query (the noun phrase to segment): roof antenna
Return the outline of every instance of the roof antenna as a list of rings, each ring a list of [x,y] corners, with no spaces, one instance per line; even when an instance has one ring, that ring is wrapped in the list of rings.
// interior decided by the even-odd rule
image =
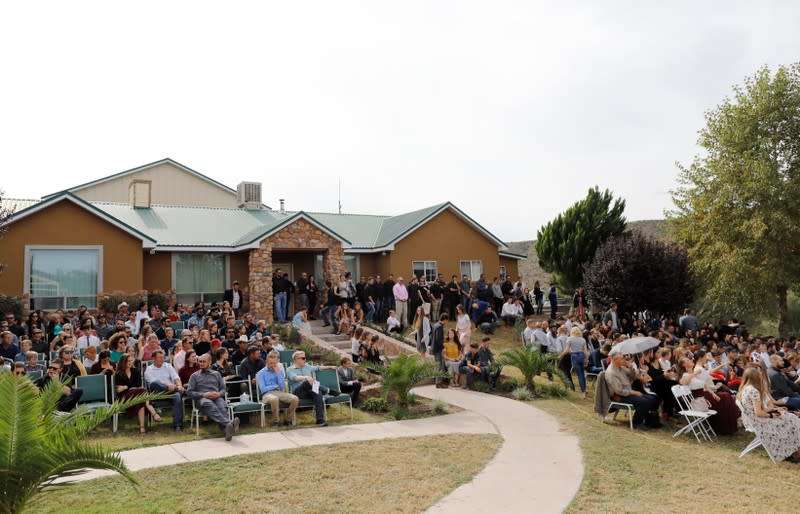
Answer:
[[[341,178],[339,178],[338,183],[338,214],[342,214],[341,192]]]

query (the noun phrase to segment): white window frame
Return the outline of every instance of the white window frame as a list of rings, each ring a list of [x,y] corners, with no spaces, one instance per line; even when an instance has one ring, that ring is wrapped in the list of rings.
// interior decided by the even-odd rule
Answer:
[[[505,265],[500,265],[499,268],[499,278],[501,282],[506,280],[507,276],[507,269]]]
[[[476,281],[480,279],[480,275],[483,274],[483,268],[481,260],[459,260],[459,273],[463,276],[463,265],[468,263],[470,271],[469,276],[471,281]],[[477,273],[475,271],[475,266],[479,267]]]
[[[355,263],[354,270],[352,278],[355,285],[360,279],[360,255],[354,254],[345,254],[345,257],[352,257]],[[345,272],[349,271],[348,270],[345,264]],[[334,279],[334,283],[336,283],[338,279]],[[344,265],[344,259],[343,262]]]
[[[412,261],[412,275],[416,277],[415,268],[415,264],[422,264],[423,276],[426,282],[431,282],[435,280],[437,276],[438,270],[438,261],[429,261],[427,260],[423,261]],[[428,272],[432,270],[432,278],[428,278]]]
[[[171,288],[175,293],[176,297],[183,295],[197,294],[200,302],[206,303],[205,294],[217,294],[224,293],[224,290],[220,293],[216,292],[178,292],[176,288],[177,286],[177,274],[176,270],[177,266],[177,255],[198,254],[220,254],[224,256],[224,289],[231,289],[230,288],[230,254],[219,252],[171,252]],[[177,303],[189,303],[180,301]]]
[[[30,297],[31,251],[40,250],[88,250],[97,251],[97,290],[95,296],[95,305],[89,308],[97,308],[97,295],[104,291],[103,286],[103,265],[104,261],[103,250],[103,245],[26,245],[24,249],[24,283],[23,292]],[[66,297],[63,297],[60,309],[67,310]]]

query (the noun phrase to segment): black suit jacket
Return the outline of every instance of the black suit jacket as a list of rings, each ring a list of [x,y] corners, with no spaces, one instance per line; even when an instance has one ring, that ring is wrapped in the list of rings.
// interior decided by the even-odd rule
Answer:
[[[233,289],[228,289],[224,291],[223,301],[227,301],[233,308],[233,298],[234,294]],[[242,306],[243,300],[243,295],[241,290],[242,289],[238,290],[239,298],[239,308],[243,307]]]
[[[434,325],[431,337],[432,354],[441,353],[443,352],[444,334],[444,325],[440,322],[437,321]]]

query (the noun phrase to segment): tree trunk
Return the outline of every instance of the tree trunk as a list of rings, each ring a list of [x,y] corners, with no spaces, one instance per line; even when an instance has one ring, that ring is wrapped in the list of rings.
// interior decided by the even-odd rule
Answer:
[[[778,331],[781,338],[788,338],[788,289],[786,285],[779,285],[777,288],[777,292],[779,308],[779,316]]]

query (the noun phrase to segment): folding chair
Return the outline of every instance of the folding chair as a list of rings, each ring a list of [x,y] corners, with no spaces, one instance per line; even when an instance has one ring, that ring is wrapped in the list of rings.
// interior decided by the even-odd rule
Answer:
[[[227,384],[246,382],[247,386],[247,391],[250,396],[249,401],[242,401],[241,397],[241,393],[237,396],[226,395],[226,400],[228,407],[230,419],[233,420],[235,415],[241,413],[260,412],[260,425],[263,429],[265,426],[265,405],[259,401],[255,401],[252,397],[253,389],[252,391],[250,380],[246,381],[231,381]]]
[[[688,386],[680,385],[676,385],[671,388],[672,393],[676,400],[680,409],[678,413],[683,416],[688,424],[674,433],[673,438],[690,431],[696,438],[697,442],[701,442],[700,435],[708,441],[712,441],[712,436],[717,437],[708,420],[709,418],[718,412],[710,409],[707,411],[700,411],[692,409],[691,404],[693,396]]]
[[[293,364],[292,356],[296,350],[294,349],[287,349],[279,352],[280,356],[280,360],[281,364],[283,364],[286,369]]]
[[[325,419],[327,419],[327,406],[335,404],[348,404],[350,408],[351,422],[353,419],[353,414],[352,399],[350,395],[342,392],[338,377],[336,370],[328,369],[317,371],[316,377],[322,387],[323,386],[328,387],[330,390],[339,392],[339,396],[327,395],[324,396],[324,403],[326,411]]]
[[[746,431],[754,433],[755,437],[741,453],[738,458],[741,458],[751,451],[763,445],[765,451],[773,463],[774,465],[776,462],[775,458],[771,455],[769,451],[763,444],[759,434],[755,431],[754,427],[750,424],[745,416],[742,416],[742,420]],[[737,398],[736,404],[740,411],[741,412],[745,412],[739,400]]]
[[[31,381],[35,381],[39,379],[43,376],[43,372],[40,370],[36,370],[34,371],[30,371],[26,373],[26,374]]]
[[[111,407],[112,404],[107,401],[108,393],[106,377],[104,374],[95,375],[77,376],[75,379],[75,386],[83,391],[81,398],[78,404],[80,406],[84,406],[92,412],[100,408],[107,407]],[[112,419],[112,431],[116,433],[118,424],[118,414],[115,414]]]
[[[185,322],[183,321],[178,321],[176,322],[171,322],[170,321],[169,326],[173,329],[175,336],[176,339],[180,339],[180,335],[182,330],[186,328]]]
[[[264,393],[261,392],[259,385],[257,380],[254,388],[255,396],[254,400],[258,401],[264,406],[265,412],[270,412],[268,413],[273,414],[271,408],[271,404],[263,402],[262,397]],[[288,409],[289,405],[281,401],[279,404],[279,410],[284,410]],[[282,391],[286,391],[286,384],[285,382]]]

